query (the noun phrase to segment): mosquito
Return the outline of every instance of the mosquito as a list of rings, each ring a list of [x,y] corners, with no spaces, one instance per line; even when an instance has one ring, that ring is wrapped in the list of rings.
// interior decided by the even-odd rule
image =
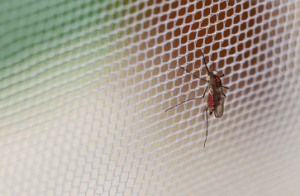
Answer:
[[[165,112],[182,104],[189,101],[200,99],[204,98],[206,91],[208,91],[207,106],[203,112],[203,118],[205,114],[206,124],[206,136],[204,144],[204,149],[205,147],[208,135],[208,118],[207,113],[208,109],[209,111],[210,116],[213,112],[216,118],[218,118],[222,117],[224,110],[224,99],[226,96],[223,91],[223,88],[229,89],[229,87],[223,86],[222,82],[220,78],[224,77],[226,75],[222,74],[221,76],[218,76],[212,72],[214,71],[218,72],[214,69],[210,71],[205,60],[205,58],[203,53],[202,51],[202,56],[204,61],[207,72],[207,75],[206,80],[201,78],[182,67],[180,65],[179,67],[196,77],[207,82],[208,84],[205,89],[203,94],[201,97],[197,97],[190,99],[188,99],[180,103],[165,110]]]

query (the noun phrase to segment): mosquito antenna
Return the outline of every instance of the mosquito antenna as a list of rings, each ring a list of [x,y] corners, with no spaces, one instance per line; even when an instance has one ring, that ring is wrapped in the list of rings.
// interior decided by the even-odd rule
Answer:
[[[214,67],[215,64],[214,59],[214,54],[216,53],[213,53],[212,58],[213,64],[212,64],[213,66],[213,70],[217,71],[214,69],[215,65]]]
[[[214,68],[215,67],[214,64],[215,64],[214,59],[214,52],[212,57],[213,65],[213,70],[216,71]],[[213,40],[214,42],[216,34],[214,33]],[[219,11],[217,14],[217,21],[219,17]],[[213,47],[212,48],[213,50]]]
[[[214,54],[215,54],[214,52],[212,56],[213,66],[213,71],[216,71],[217,72],[216,68],[215,70],[215,65],[216,63],[214,61]],[[219,65],[219,64],[218,63],[218,65]]]
[[[195,77],[201,79],[199,80],[203,80],[207,82],[209,82],[207,80],[203,79],[196,75],[192,73],[191,72],[184,68],[179,65],[179,67],[187,72]]]
[[[218,70],[214,69],[215,65],[214,67],[215,64],[214,59],[214,52],[212,57],[213,65],[213,70],[216,71]],[[217,21],[219,17],[219,11],[217,14]],[[223,40],[222,44],[221,42],[221,47],[222,45],[223,44],[225,40]],[[216,35],[216,33],[213,38],[214,41]],[[219,66],[219,61],[218,63],[218,68]],[[223,76],[222,75],[222,77],[223,77]]]
[[[166,112],[171,109],[176,107],[186,102],[197,99],[201,99],[204,97],[198,97],[196,98],[188,99],[176,105],[171,107],[164,111]]]
[[[210,72],[207,66],[205,58],[203,52],[201,51],[205,65],[208,72],[209,73]]]

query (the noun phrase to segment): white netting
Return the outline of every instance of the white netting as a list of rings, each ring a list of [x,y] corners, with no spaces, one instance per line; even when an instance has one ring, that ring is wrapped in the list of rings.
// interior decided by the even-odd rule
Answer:
[[[214,0],[198,1],[194,0],[170,1],[165,0],[149,1],[138,0],[60,1],[44,1],[25,0],[20,1],[1,1],[0,6],[1,79],[0,154],[0,195],[218,195],[271,195],[298,195],[300,191],[300,116],[299,84],[300,68],[299,28],[300,24],[300,3],[296,1],[218,1]],[[206,83],[183,71],[180,66],[203,78],[206,74],[201,54],[202,50],[212,70],[212,59],[219,74],[224,73],[223,84],[231,89],[225,91],[225,111],[222,118],[209,117],[209,132],[206,148],[203,149],[206,128],[202,112],[205,107],[205,100],[192,101],[165,112],[167,108],[187,99],[202,95]]]

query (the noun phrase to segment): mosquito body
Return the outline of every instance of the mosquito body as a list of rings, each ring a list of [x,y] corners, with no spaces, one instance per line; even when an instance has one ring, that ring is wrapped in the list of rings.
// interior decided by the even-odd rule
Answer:
[[[206,87],[202,96],[197,98],[189,99],[186,100],[178,104],[167,109],[166,112],[171,109],[176,107],[186,102],[193,100],[200,99],[204,98],[206,91],[208,91],[207,103],[207,107],[206,108],[203,112],[205,113],[206,121],[206,136],[204,144],[204,148],[206,143],[208,135],[208,123],[207,110],[209,110],[209,112],[210,116],[213,112],[216,118],[218,118],[222,117],[224,109],[224,99],[226,96],[223,92],[223,88],[225,88],[230,89],[227,87],[222,85],[222,82],[220,78],[224,77],[224,74],[220,76],[218,76],[208,69],[203,52],[202,54],[203,58],[207,72],[207,76],[206,80],[201,78],[200,77],[193,74],[187,70],[181,67],[179,67],[183,69],[194,76],[200,79],[201,80],[205,80],[208,84]]]

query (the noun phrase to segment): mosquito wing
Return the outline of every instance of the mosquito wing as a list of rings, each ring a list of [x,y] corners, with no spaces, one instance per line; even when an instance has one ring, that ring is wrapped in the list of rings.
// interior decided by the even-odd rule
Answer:
[[[220,101],[218,103],[215,107],[214,114],[216,118],[218,118],[222,117],[224,109],[224,97],[221,97]]]

